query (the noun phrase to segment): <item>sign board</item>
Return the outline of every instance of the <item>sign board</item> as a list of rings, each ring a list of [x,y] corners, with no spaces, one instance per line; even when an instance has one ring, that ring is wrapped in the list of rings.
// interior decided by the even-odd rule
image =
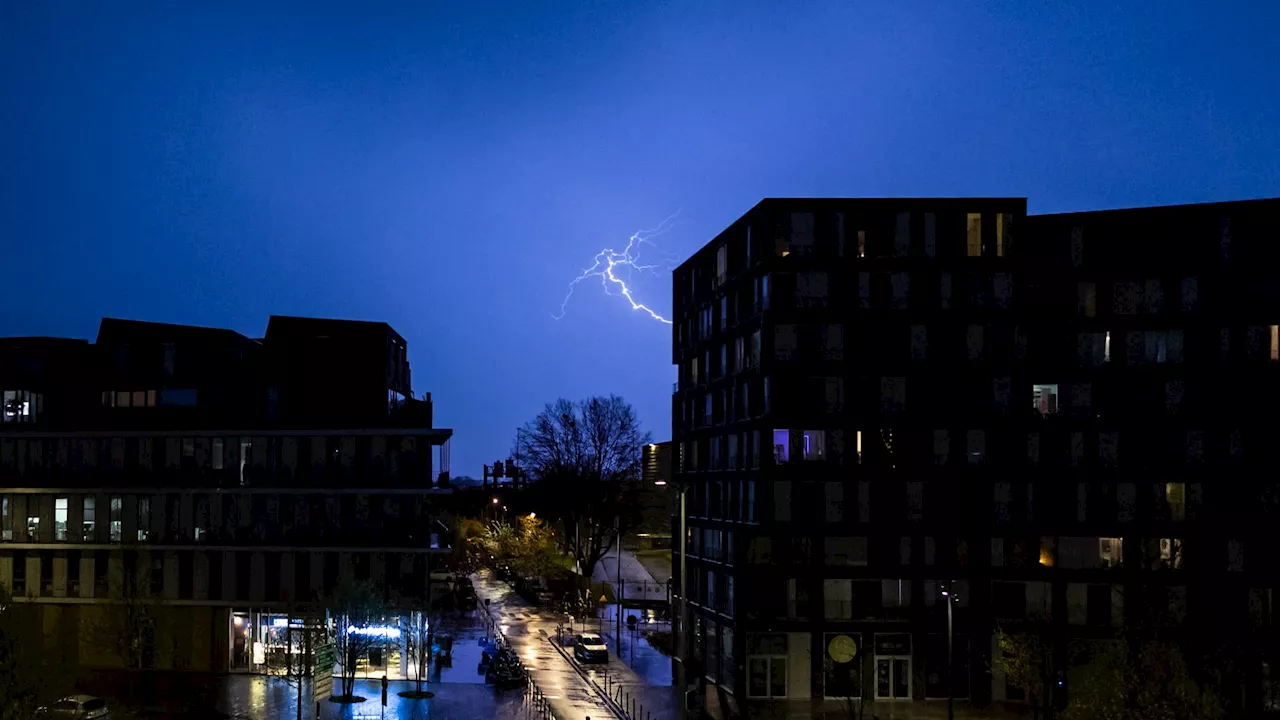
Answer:
[[[336,662],[336,653],[332,643],[323,643],[316,648],[315,655],[314,686],[314,696],[316,701],[324,700],[331,697],[334,683],[333,672]]]
[[[316,670],[314,681],[314,697],[317,702],[328,699],[332,694],[334,682],[332,668],[326,671]]]
[[[265,664],[265,645],[261,642],[255,641],[252,646],[253,664],[257,665],[261,665]]]

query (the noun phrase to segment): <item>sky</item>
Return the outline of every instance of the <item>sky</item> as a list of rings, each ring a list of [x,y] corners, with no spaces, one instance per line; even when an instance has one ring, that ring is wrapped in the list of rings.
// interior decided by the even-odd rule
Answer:
[[[415,391],[433,393],[437,425],[453,428],[452,473],[479,477],[482,464],[507,455],[516,428],[554,399],[617,393],[632,402],[655,440],[670,437],[671,332],[666,326],[585,282],[556,321],[568,284],[600,252],[678,212],[675,224],[656,241],[673,267],[765,196],[1027,196],[1030,213],[1280,196],[1280,66],[1273,51],[1280,4],[1272,2],[1166,3],[965,1],[625,2],[198,3],[5,0],[0,12],[0,335],[94,336],[101,316],[227,327],[259,338],[271,313],[388,321],[408,341]],[[670,315],[670,273],[634,278],[636,299]]]

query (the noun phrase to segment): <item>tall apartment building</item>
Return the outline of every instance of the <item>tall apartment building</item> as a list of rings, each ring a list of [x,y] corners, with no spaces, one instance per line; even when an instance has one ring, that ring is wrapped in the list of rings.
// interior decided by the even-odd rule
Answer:
[[[1272,619],[1271,538],[1258,519],[1277,498],[1266,446],[1275,421],[1265,412],[1246,412],[1245,397],[1266,408],[1280,378],[1280,283],[1275,274],[1280,202],[1273,200],[1026,217],[1024,198],[764,200],[674,271],[673,356],[680,378],[673,400],[674,485],[683,489],[685,545],[672,553],[686,611],[678,614],[677,681],[705,677],[728,704],[855,698],[891,703],[963,698],[982,706],[1024,699],[993,662],[995,630],[1034,625],[1063,647],[1069,639],[1105,638],[1138,624],[1185,639],[1194,657],[1220,660],[1220,680],[1233,707],[1259,708],[1270,704]],[[952,665],[948,666],[947,602],[952,602]],[[1065,688],[1070,666],[1062,649],[1059,669]]]
[[[0,580],[20,602],[34,607],[33,637],[61,667],[119,667],[123,657],[99,636],[121,616],[120,604],[146,603],[151,610],[140,654],[145,665],[160,669],[265,672],[290,645],[291,624],[315,615],[322,599],[345,578],[373,580],[397,598],[422,597],[431,570],[451,537],[437,497],[449,493],[447,444],[452,431],[432,427],[432,401],[412,399],[405,340],[386,324],[273,316],[262,339],[251,339],[230,330],[104,319],[95,342],[52,338],[0,338]],[[369,667],[397,674],[405,669],[393,650],[368,659]]]

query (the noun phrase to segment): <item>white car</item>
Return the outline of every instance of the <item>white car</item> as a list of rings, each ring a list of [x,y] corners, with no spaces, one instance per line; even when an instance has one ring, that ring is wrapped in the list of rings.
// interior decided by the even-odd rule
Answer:
[[[73,720],[101,720],[108,717],[108,710],[105,700],[89,695],[79,694],[65,697],[39,711],[39,716],[60,720],[64,719]]]
[[[584,634],[577,637],[574,646],[574,656],[581,663],[596,662],[608,662],[608,651],[603,639],[599,635],[591,634]]]

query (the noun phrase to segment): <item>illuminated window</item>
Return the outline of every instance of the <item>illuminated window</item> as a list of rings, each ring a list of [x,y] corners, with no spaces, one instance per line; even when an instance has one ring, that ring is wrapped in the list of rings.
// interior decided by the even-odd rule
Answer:
[[[13,539],[13,523],[11,513],[11,509],[10,496],[0,496],[0,540],[9,541]]]
[[[1123,563],[1123,538],[1108,538],[1104,537],[1098,539],[1098,547],[1099,561],[1103,567],[1121,567]]]
[[[222,438],[214,438],[212,442],[212,469],[216,470],[220,470],[224,469],[224,442]]]
[[[1270,344],[1269,360],[1273,361],[1280,360],[1280,325],[1273,325],[1269,326]]]
[[[774,462],[777,464],[785,463],[790,461],[790,431],[786,429],[775,429],[773,432],[773,446]]]
[[[69,499],[65,497],[55,498],[55,540],[63,541],[67,540],[68,506]]]
[[[969,213],[967,216],[967,255],[970,257],[981,257],[981,214],[977,213]]]
[[[149,538],[149,530],[151,523],[151,498],[148,496],[140,496],[137,502],[137,541],[147,541]]]
[[[82,539],[84,542],[90,542],[94,539],[96,527],[96,501],[94,497],[83,497]]]
[[[39,538],[39,533],[40,517],[37,515],[31,515],[29,514],[27,518],[27,542],[38,542]]]
[[[1035,411],[1042,415],[1051,415],[1058,413],[1058,404],[1059,386],[1056,384],[1038,384],[1033,386],[1033,406]]]
[[[1003,257],[1005,253],[1006,241],[1005,235],[1008,225],[1007,214],[999,212],[996,216],[996,256]]]
[[[122,542],[122,498],[118,496],[114,496],[110,498],[110,517],[109,523],[110,542]]]
[[[805,430],[803,433],[803,441],[804,445],[803,450],[805,460],[821,460],[825,458],[825,431],[821,430]]]
[[[862,456],[862,431],[860,430],[855,431],[855,440],[856,462],[857,464],[861,464]]]
[[[1183,547],[1181,539],[1173,538],[1161,538],[1159,541],[1159,548],[1160,556],[1159,567],[1166,569],[1180,569],[1182,561],[1182,551]]]
[[[866,232],[860,229],[857,234],[858,251],[857,256],[861,258],[865,257],[866,249]]]

